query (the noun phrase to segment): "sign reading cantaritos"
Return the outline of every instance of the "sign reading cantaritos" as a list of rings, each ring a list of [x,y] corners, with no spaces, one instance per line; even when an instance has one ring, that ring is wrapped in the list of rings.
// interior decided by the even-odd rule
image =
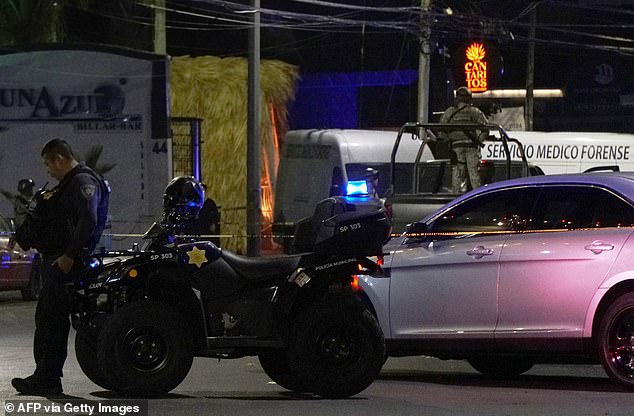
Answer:
[[[489,83],[488,80],[488,76],[487,51],[483,43],[473,42],[467,47],[465,52],[466,58],[464,69],[466,85],[472,92],[482,92],[487,91]]]

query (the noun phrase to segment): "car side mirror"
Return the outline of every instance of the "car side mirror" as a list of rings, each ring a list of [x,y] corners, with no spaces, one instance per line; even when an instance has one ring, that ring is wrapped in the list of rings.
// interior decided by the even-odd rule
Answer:
[[[414,239],[418,240],[423,239],[427,236],[428,231],[428,227],[426,223],[422,222],[411,223],[408,227],[405,234],[408,239]]]

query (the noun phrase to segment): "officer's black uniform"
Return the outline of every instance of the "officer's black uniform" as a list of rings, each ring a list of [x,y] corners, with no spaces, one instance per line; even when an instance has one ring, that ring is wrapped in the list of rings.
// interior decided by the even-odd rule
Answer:
[[[107,182],[85,165],[79,164],[64,177],[57,186],[43,195],[44,201],[47,205],[48,217],[46,226],[42,227],[34,246],[42,255],[42,268],[43,286],[37,306],[35,318],[36,326],[34,341],[34,356],[36,364],[35,377],[48,385],[59,383],[67,353],[67,345],[70,326],[69,315],[72,308],[71,294],[73,277],[80,271],[81,267],[78,256],[84,252],[90,252],[95,249],[106,223],[109,197],[109,188]],[[75,260],[71,273],[66,274],[51,263],[64,254]]]

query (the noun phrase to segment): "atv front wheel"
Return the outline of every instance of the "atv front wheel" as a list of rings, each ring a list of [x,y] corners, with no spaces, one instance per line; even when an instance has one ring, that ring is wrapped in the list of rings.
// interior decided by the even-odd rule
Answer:
[[[95,348],[96,340],[93,341],[89,340],[88,335],[81,333],[84,331],[77,331],[75,338],[75,350],[76,358],[80,367],[86,376],[94,383],[107,390],[114,390],[113,384],[109,383],[101,371],[97,359],[97,353]]]
[[[359,302],[348,296],[339,295],[328,297],[301,310],[292,325],[289,337],[288,364],[292,371],[305,384],[306,390],[325,398],[344,398],[357,394],[369,386],[378,375],[383,365],[385,353],[385,345],[382,332],[374,316]]]
[[[167,393],[179,385],[189,372],[193,361],[193,336],[186,329],[186,323],[174,309],[165,304],[144,300],[125,305],[107,320],[100,333],[97,348],[97,355],[100,369],[109,383],[113,386],[113,390],[135,395],[157,395]]]

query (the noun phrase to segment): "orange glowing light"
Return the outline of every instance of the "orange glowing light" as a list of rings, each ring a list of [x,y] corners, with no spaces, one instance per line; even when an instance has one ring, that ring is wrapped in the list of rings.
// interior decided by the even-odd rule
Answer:
[[[355,293],[361,291],[361,288],[359,284],[359,278],[357,275],[353,275],[350,284],[351,291]]]
[[[467,61],[464,66],[466,82],[467,87],[473,92],[485,92],[488,88],[488,83],[487,62],[483,60],[486,56],[486,50],[483,44],[475,42],[467,47],[466,52]]]
[[[466,53],[467,59],[473,61],[480,61],[485,58],[486,54],[483,44],[473,43],[467,48]]]

